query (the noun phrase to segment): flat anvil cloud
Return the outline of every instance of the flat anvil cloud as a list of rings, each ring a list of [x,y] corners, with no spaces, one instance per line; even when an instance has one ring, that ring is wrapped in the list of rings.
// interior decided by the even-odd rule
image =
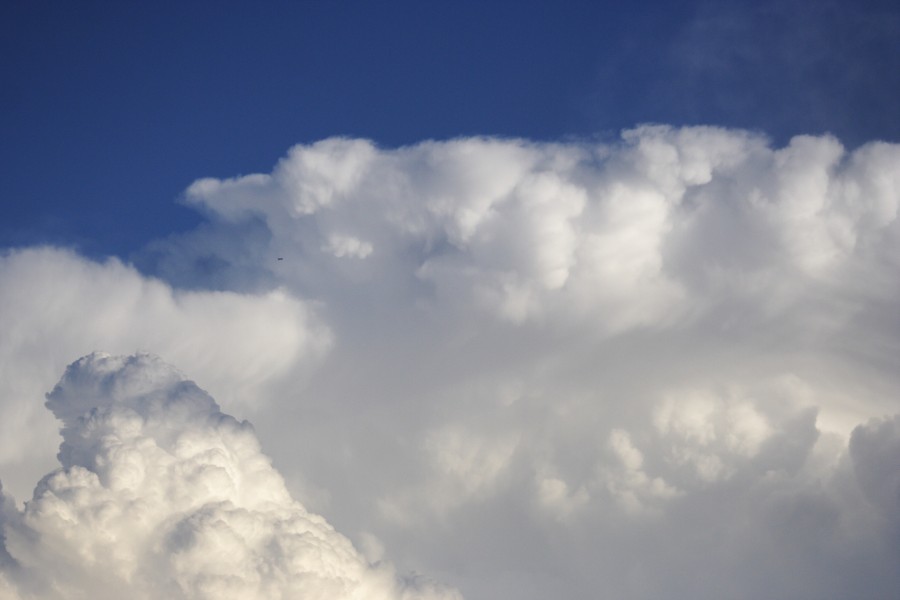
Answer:
[[[63,425],[59,460],[63,466],[42,479],[22,514],[6,506],[3,526],[6,586],[12,582],[13,598],[181,598],[238,599],[267,598],[370,599],[459,598],[455,593],[417,589],[400,581],[385,563],[374,567],[321,517],[310,513],[290,497],[281,478],[261,451],[251,426],[220,412],[212,397],[150,354],[119,358],[94,353],[72,364],[46,403]]]
[[[355,541],[371,563],[388,555],[402,572],[417,571],[457,588],[470,600],[619,597],[640,598],[835,598],[900,596],[899,413],[900,383],[900,146],[875,141],[848,152],[835,138],[802,136],[777,149],[759,134],[717,128],[648,126],[629,131],[617,143],[537,143],[516,139],[470,138],[384,149],[366,140],[332,139],[296,147],[269,173],[194,182],[184,197],[207,217],[202,227],[152,243],[129,267],[114,260],[99,264],[58,248],[24,249],[0,257],[0,326],[16,335],[0,336],[1,466],[7,493],[25,499],[34,480],[47,470],[55,444],[28,444],[22,432],[37,425],[49,440],[54,425],[35,402],[71,360],[97,349],[129,354],[137,349],[157,352],[210,390],[229,412],[250,416],[292,495]]]

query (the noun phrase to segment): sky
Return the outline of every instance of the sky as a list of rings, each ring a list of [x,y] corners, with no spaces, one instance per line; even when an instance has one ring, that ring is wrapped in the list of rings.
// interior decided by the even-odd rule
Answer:
[[[550,598],[882,598],[900,595],[900,179],[900,10],[891,2],[501,2],[5,3],[0,12],[0,412],[0,598],[160,598],[537,599]]]

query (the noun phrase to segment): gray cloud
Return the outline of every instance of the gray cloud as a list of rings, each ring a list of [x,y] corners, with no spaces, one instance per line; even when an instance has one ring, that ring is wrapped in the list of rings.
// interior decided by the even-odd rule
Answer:
[[[900,415],[889,418],[875,419],[855,429],[850,442],[850,452],[854,467],[854,471],[865,495],[889,522],[895,536],[900,535],[900,463],[896,462],[900,454]]]

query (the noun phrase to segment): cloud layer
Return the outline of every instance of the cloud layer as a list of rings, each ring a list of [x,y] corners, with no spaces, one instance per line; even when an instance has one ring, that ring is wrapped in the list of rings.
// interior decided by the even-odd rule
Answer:
[[[7,254],[0,264],[0,298],[12,337],[0,339],[10,369],[0,409],[21,425],[67,361],[99,347],[126,354],[137,348],[155,351],[198,379],[232,412],[249,413],[292,494],[354,540],[372,561],[386,552],[402,569],[423,572],[460,589],[469,600],[618,597],[655,598],[788,597],[796,598],[890,597],[900,591],[897,487],[900,330],[900,224],[900,147],[876,141],[849,152],[832,137],[797,137],[781,149],[749,131],[645,126],[611,143],[540,143],[477,137],[384,150],[365,140],[333,139],[296,147],[268,174],[196,181],[185,199],[208,217],[202,228],[155,242],[134,260],[141,270],[113,261],[100,265],[59,249],[33,249]],[[18,425],[9,426],[4,460],[16,477],[16,497],[35,468],[23,460]]]

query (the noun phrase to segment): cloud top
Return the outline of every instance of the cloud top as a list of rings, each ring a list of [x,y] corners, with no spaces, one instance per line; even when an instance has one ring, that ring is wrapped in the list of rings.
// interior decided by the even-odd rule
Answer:
[[[886,259],[897,249],[896,220],[900,198],[900,147],[876,141],[849,153],[832,137],[797,136],[784,148],[773,149],[762,135],[711,127],[675,128],[652,125],[625,132],[617,144],[539,144],[516,139],[467,138],[384,150],[365,140],[335,138],[293,148],[271,173],[224,180],[200,179],[187,190],[188,201],[213,215],[224,231],[238,223],[263,223],[270,234],[268,248],[257,248],[257,263],[274,279],[327,298],[333,286],[385,283],[395,289],[430,290],[433,300],[474,309],[512,323],[552,321],[585,324],[605,333],[671,325],[739,301],[764,313],[782,311],[804,300],[805,293],[852,286],[861,264]],[[180,245],[176,270],[217,250],[208,230],[192,244]],[[272,255],[289,257],[290,262],[271,268]]]

